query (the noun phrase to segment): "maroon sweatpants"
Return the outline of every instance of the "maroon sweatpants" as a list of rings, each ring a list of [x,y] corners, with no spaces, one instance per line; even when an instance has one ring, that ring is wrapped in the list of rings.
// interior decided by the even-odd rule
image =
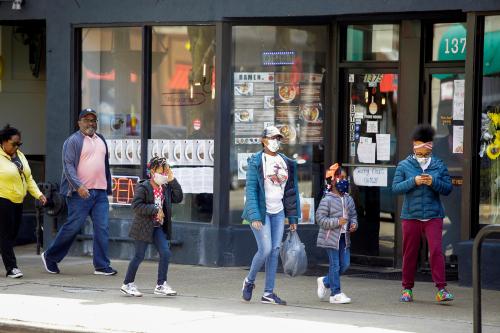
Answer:
[[[442,236],[443,218],[435,218],[428,221],[410,220],[402,220],[403,244],[403,256],[402,279],[402,285],[404,289],[413,289],[421,238],[421,234],[425,234],[428,243],[430,264],[431,268],[432,278],[437,288],[441,289],[446,286],[445,275],[445,263],[442,251]]]

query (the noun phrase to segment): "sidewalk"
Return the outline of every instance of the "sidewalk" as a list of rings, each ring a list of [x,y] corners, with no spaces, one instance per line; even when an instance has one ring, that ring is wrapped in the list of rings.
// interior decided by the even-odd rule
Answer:
[[[253,300],[248,304],[241,301],[241,282],[247,271],[243,268],[212,268],[182,265],[170,265],[169,282],[180,295],[171,299],[153,295],[157,263],[149,261],[142,263],[138,273],[136,283],[144,294],[142,298],[126,297],[119,292],[128,263],[124,261],[112,261],[113,267],[119,271],[117,276],[94,276],[90,257],[68,257],[60,264],[61,274],[55,275],[46,273],[32,246],[16,248],[19,266],[23,270],[25,277],[21,279],[0,278],[0,332],[37,332],[60,331],[89,332],[167,332],[174,329],[178,332],[207,331],[224,331],[253,332],[258,328],[268,331],[315,332],[337,329],[341,332],[472,332],[472,289],[459,287],[456,283],[450,283],[449,288],[455,295],[456,301],[440,305],[434,301],[434,288],[432,283],[418,282],[414,290],[415,302],[403,305],[398,301],[400,281],[376,280],[347,276],[342,279],[343,291],[353,299],[352,305],[335,305],[318,301],[316,294],[316,279],[312,277],[287,278],[282,274],[277,275],[276,292],[290,304],[285,307],[258,303],[263,286],[263,274],[259,274]],[[483,294],[483,332],[500,332],[500,292],[485,290]]]

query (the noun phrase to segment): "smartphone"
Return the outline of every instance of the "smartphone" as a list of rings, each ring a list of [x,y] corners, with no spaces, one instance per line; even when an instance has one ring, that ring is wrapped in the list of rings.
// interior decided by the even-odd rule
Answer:
[[[421,176],[426,177],[430,176],[428,175],[430,174],[422,173]]]

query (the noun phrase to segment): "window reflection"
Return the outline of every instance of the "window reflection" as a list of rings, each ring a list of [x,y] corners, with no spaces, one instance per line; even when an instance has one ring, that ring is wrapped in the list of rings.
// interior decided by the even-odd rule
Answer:
[[[323,181],[323,136],[325,72],[328,46],[324,41],[328,39],[326,26],[235,26],[233,30],[233,107],[232,111],[233,121],[231,137],[231,181],[230,204],[232,223],[241,223],[241,215],[243,208],[247,158],[252,154],[262,149],[260,137],[265,126],[275,124],[285,136],[281,151],[298,162],[299,189],[301,194],[303,219],[300,223],[314,223],[314,206],[319,203]]]
[[[215,120],[215,26],[165,26],[163,27],[153,27],[152,46],[152,93],[151,138],[148,143],[148,156],[157,155],[166,157],[185,193],[183,203],[173,206],[173,216],[176,221],[210,222],[212,218],[213,196],[213,170],[214,154]]]
[[[347,46],[346,61],[362,61],[366,60],[379,61],[395,61],[399,60],[399,25],[387,24],[378,24],[374,25],[349,25],[347,28]]]
[[[485,24],[483,61],[482,101],[480,149],[479,153],[480,159],[480,187],[479,185],[480,195],[479,220],[480,224],[489,224],[500,223],[500,128],[500,55],[498,51],[500,48],[500,16],[491,16],[485,18]]]
[[[82,77],[81,88],[82,108],[94,108],[98,113],[98,130],[106,139],[110,153],[110,162],[113,179],[113,194],[110,200],[111,208],[110,217],[121,217],[126,218],[130,216],[129,205],[133,196],[133,184],[141,174],[140,165],[141,130],[142,38],[142,28],[83,28],[82,33],[82,65],[81,71]]]

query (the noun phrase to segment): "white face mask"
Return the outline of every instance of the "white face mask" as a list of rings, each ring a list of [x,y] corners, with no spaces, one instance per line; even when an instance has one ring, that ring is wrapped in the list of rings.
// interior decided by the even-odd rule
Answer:
[[[160,174],[161,173],[154,173],[153,179],[156,184],[160,186],[166,184],[167,184],[168,176]]]
[[[267,147],[270,151],[275,153],[276,152],[279,150],[280,146],[280,141],[276,139],[268,139],[267,142]]]
[[[420,166],[424,166],[429,161],[430,157],[415,157],[417,161],[420,165]]]

